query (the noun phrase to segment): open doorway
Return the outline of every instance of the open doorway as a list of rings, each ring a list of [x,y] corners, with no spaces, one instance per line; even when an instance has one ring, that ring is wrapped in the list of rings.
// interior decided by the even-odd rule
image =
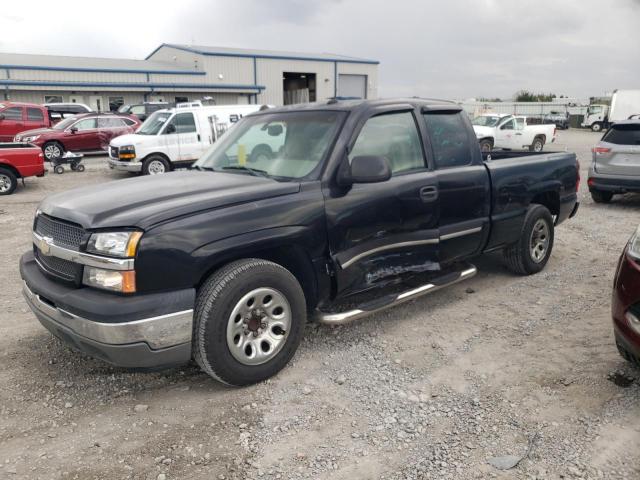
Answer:
[[[283,72],[283,101],[284,105],[314,102],[316,101],[316,73]]]

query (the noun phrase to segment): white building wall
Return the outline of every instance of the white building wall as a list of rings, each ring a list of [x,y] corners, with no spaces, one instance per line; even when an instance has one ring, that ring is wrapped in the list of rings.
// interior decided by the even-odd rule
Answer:
[[[367,99],[374,99],[378,98],[378,64],[348,63],[340,62],[338,65],[338,74],[344,74],[367,75]]]
[[[142,83],[146,82],[146,74],[128,73],[98,72],[77,72],[44,70],[23,70],[11,69],[10,74],[12,80],[48,81],[57,82],[99,82],[122,83]]]
[[[312,73],[316,75],[316,101],[322,101],[334,96],[334,62],[310,61],[288,60],[271,59],[257,58],[257,83],[267,88],[258,95],[258,103],[276,105],[283,105],[283,72]]]

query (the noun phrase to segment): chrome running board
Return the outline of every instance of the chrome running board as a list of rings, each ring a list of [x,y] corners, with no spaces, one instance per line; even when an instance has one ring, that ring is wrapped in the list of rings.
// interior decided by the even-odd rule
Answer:
[[[476,267],[472,266],[461,271],[451,280],[441,283],[436,282],[426,284],[399,294],[393,298],[381,305],[374,302],[370,309],[365,306],[347,311],[335,313],[329,313],[320,311],[316,311],[316,320],[323,324],[334,325],[341,325],[376,313],[436,291],[470,278],[474,276],[477,272]]]

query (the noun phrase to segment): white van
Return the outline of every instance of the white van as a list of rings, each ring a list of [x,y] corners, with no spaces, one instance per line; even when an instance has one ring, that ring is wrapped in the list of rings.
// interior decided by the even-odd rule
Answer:
[[[259,110],[261,105],[244,105],[204,106],[196,104],[193,105],[181,105],[176,108],[159,110],[150,115],[134,134],[123,135],[113,139],[109,146],[109,166],[113,169],[150,174],[164,173],[180,166],[187,166],[196,161],[207,148],[212,144],[229,128],[244,116]]]

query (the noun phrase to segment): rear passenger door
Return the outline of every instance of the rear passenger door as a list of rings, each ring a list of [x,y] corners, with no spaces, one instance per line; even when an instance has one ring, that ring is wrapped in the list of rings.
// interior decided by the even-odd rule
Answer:
[[[439,232],[439,262],[448,263],[479,253],[489,234],[490,200],[490,188],[489,175],[481,157],[477,142],[470,123],[464,112],[455,110],[432,110],[425,108],[422,112],[422,117],[425,123],[427,135],[425,142],[431,154],[437,175],[440,203]]]
[[[349,149],[343,162],[350,161],[357,156],[373,155],[387,157],[393,175],[388,181],[368,184],[355,184],[348,187],[333,186],[324,190],[326,215],[331,255],[335,262],[338,294],[342,296],[385,284],[406,273],[437,270],[439,198],[436,174],[427,167],[421,138],[423,134],[414,109],[393,110],[388,107],[377,109],[357,126],[349,142]]]
[[[43,110],[39,108],[27,107],[26,110],[26,115],[25,130],[42,128],[48,125],[45,121],[45,114]]]

